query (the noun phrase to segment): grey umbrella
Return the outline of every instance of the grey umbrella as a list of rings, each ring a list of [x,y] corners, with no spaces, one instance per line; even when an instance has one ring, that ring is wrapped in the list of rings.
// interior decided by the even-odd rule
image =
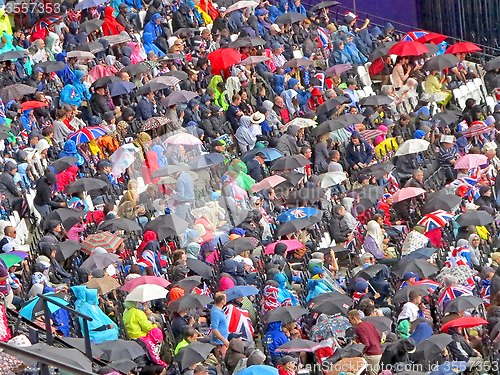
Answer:
[[[66,240],[62,242],[61,242],[56,245],[63,255],[64,259],[68,259],[70,257],[77,251],[81,248],[81,246],[79,242],[75,240]]]
[[[179,351],[175,358],[175,362],[177,362],[182,370],[183,370],[197,363],[202,362],[206,359],[215,346],[207,343],[193,342],[187,346],[179,350]]]
[[[214,301],[213,299],[205,295],[189,294],[177,299],[171,302],[168,307],[168,310],[173,311],[186,311],[193,308],[202,308],[207,305]]]
[[[150,176],[153,178],[159,178],[169,176],[175,173],[183,171],[187,171],[191,168],[189,166],[185,165],[177,164],[179,165],[168,165],[157,170],[153,172],[154,173]]]
[[[85,348],[85,342],[83,338],[69,337],[63,337],[62,340],[82,353],[85,354],[86,349]],[[91,342],[91,346],[92,356],[95,358],[101,358],[101,357],[104,353],[97,345]]]
[[[203,278],[208,279],[212,277],[212,271],[213,271],[212,267],[201,261],[197,259],[187,259],[187,267],[194,272],[199,275]]]
[[[444,312],[447,313],[447,312],[452,313],[452,312],[456,313],[475,308],[482,304],[483,302],[482,298],[474,296],[460,296],[450,301],[446,306]]]
[[[241,61],[240,65],[250,65],[268,61],[270,58],[266,56],[250,56],[245,59]]]
[[[137,342],[133,341],[119,339],[117,340],[109,340],[103,342],[97,345],[104,353],[101,358],[107,361],[111,361],[125,359],[134,359],[146,353],[144,350]]]
[[[392,270],[396,273],[401,276],[407,272],[412,272],[417,273],[419,278],[427,278],[431,275],[438,272],[439,270],[437,267],[422,259],[413,259],[404,263],[399,267],[396,268],[396,270]]]
[[[28,351],[42,356],[49,359],[71,366],[93,373],[92,364],[88,358],[78,350],[76,349],[59,348],[48,345],[44,343],[39,343],[24,349]],[[27,363],[33,362],[28,360]]]
[[[371,322],[380,333],[391,330],[392,322],[392,320],[384,316],[368,316],[363,319],[363,321]]]
[[[32,94],[36,92],[36,88],[28,85],[18,83],[11,85],[7,86],[0,89],[0,96],[5,103],[23,96],[26,95]]]
[[[494,221],[494,217],[484,211],[469,211],[471,212],[466,212],[460,215],[456,220],[459,225],[464,227],[469,225],[482,226],[492,223]]]
[[[435,354],[440,352],[449,344],[453,341],[452,336],[443,333],[441,334],[433,335],[419,344],[416,348],[416,352],[414,353],[419,353],[423,354],[425,360],[429,359]]]
[[[99,269],[103,269],[114,263],[119,259],[118,255],[110,253],[106,253],[104,254],[94,254],[84,261],[80,267],[84,269],[90,269],[88,270]]]
[[[278,307],[268,313],[265,318],[265,321],[269,323],[271,322],[280,321],[285,324],[295,321],[303,315],[308,313],[308,310],[299,306],[281,306],[283,307]]]
[[[422,296],[429,294],[429,290],[423,285],[411,285],[399,290],[394,296],[392,299],[393,304],[394,303],[400,303],[407,302],[409,299],[409,295],[412,291],[416,291],[420,292]]]
[[[182,90],[178,90],[180,91],[175,91],[161,101],[161,104],[166,107],[169,107],[179,103],[187,102],[194,98],[198,96],[198,95],[199,94],[188,91]]]
[[[345,294],[335,291],[334,292],[326,293],[322,293],[315,297],[310,300],[309,301],[309,305],[319,303],[326,300],[331,300],[340,301],[345,304],[352,305],[352,298],[348,296]]]

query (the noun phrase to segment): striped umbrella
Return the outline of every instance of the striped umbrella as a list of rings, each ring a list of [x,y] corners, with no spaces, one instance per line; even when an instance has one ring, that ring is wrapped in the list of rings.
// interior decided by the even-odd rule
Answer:
[[[485,155],[475,154],[468,154],[464,156],[459,158],[456,162],[454,166],[454,169],[471,169],[477,167],[481,165],[487,164],[488,160],[486,156]]]
[[[113,234],[107,231],[99,233],[93,234],[87,237],[85,241],[81,245],[81,249],[88,254],[92,254],[96,247],[101,247],[105,249],[109,252],[115,251],[121,244],[124,240],[120,237]]]
[[[361,138],[362,139],[366,141],[370,139],[374,138],[380,135],[384,135],[385,133],[380,130],[376,129],[373,129],[369,130],[365,130],[360,132],[359,134]]]
[[[452,214],[443,210],[437,210],[433,212],[425,215],[424,215],[420,221],[416,224],[425,227],[426,232],[434,229],[443,227],[453,218]]]
[[[487,133],[492,130],[492,128],[482,121],[474,121],[469,128],[462,132],[462,135],[466,137],[471,137]]]
[[[43,29],[63,18],[64,15],[51,15],[43,18],[34,24],[30,31],[30,35],[36,32],[38,32]]]
[[[77,144],[85,143],[98,138],[106,134],[106,132],[103,128],[98,126],[88,127],[79,130],[73,133],[68,136],[68,140],[73,140]]]

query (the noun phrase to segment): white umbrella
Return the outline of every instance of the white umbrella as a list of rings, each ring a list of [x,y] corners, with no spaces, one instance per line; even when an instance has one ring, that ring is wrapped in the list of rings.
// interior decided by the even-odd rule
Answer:
[[[323,188],[327,188],[341,183],[347,179],[346,174],[342,172],[328,172],[322,175],[321,183],[321,187]]]
[[[178,83],[182,81],[176,77],[172,76],[162,76],[151,79],[149,82],[163,83],[166,84],[170,86],[174,86],[178,84]]]
[[[119,178],[125,171],[135,160],[135,153],[141,150],[135,146],[131,143],[128,143],[119,147],[115,152],[111,155],[110,160],[112,164],[112,171],[113,175]]]
[[[227,13],[240,9],[242,9],[250,7],[255,7],[259,5],[259,3],[255,1],[243,0],[241,0],[232,5],[227,8]]]
[[[76,57],[80,60],[90,59],[94,59],[95,57],[96,56],[92,53],[87,51],[71,51],[67,53],[67,58]]]
[[[131,291],[126,297],[125,301],[133,301],[144,302],[157,299],[166,298],[168,291],[164,288],[160,286],[152,284],[144,284],[138,286]]]
[[[180,145],[201,145],[202,143],[200,139],[188,133],[178,133],[166,139],[165,143],[169,144]]]
[[[427,150],[430,144],[428,141],[420,139],[411,139],[406,141],[400,146],[395,154],[395,156],[399,156],[411,154],[421,152]]]

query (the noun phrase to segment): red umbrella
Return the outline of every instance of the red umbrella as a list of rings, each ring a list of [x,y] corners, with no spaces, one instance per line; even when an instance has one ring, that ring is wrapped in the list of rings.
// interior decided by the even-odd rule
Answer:
[[[121,290],[128,291],[126,292],[131,292],[134,288],[140,285],[149,284],[157,285],[164,288],[168,287],[171,283],[165,279],[160,277],[154,276],[140,276],[142,277],[135,278],[128,281],[121,287]]]
[[[483,50],[481,48],[474,44],[469,42],[459,42],[449,47],[445,52],[447,54],[468,53],[470,53]]]
[[[400,56],[418,56],[429,52],[428,48],[421,43],[414,41],[404,41],[396,44],[390,49],[388,54],[392,54]]]
[[[242,56],[240,53],[233,49],[227,48],[222,48],[224,49],[219,49],[207,55],[207,57],[210,61],[212,66],[212,70],[215,71],[224,70],[240,61]]]
[[[443,42],[447,37],[447,36],[437,33],[433,33],[431,32],[417,39],[416,41],[422,43],[428,43],[439,44]]]
[[[21,104],[23,112],[30,109],[43,107],[47,107],[49,106],[48,104],[44,102],[34,101],[28,101]]]
[[[476,317],[462,317],[450,321],[446,323],[441,327],[441,331],[444,332],[448,332],[448,328],[456,327],[469,328],[488,324],[488,321],[482,318]]]
[[[400,190],[396,192],[393,196],[393,201],[394,203],[398,202],[415,197],[427,192],[424,189],[411,187],[407,187]]]

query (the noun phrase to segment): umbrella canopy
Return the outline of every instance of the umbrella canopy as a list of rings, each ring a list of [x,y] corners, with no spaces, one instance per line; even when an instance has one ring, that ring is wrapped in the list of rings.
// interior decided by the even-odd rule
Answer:
[[[168,287],[171,283],[165,279],[161,277],[153,276],[142,276],[135,278],[128,281],[120,288],[125,291],[130,292],[135,288],[141,285],[156,285],[164,288]]]
[[[0,96],[5,104],[9,102],[9,101],[17,99],[23,96],[33,94],[36,92],[36,88],[28,85],[17,83],[0,89]]]
[[[314,12],[315,11],[322,9],[331,7],[335,6],[340,5],[340,3],[336,1],[321,1],[321,2],[312,7],[310,10]]]
[[[179,103],[187,102],[194,98],[198,96],[198,94],[193,92],[182,90],[178,90],[180,91],[175,91],[161,101],[161,104],[167,107],[169,107]]]
[[[318,343],[313,341],[302,339],[294,339],[278,347],[275,351],[278,352],[283,352],[287,353],[294,352],[313,352],[320,348],[321,345]]]
[[[426,151],[428,148],[430,144],[428,141],[420,139],[410,139],[406,141],[398,148],[398,149],[395,154],[395,156],[399,156],[411,154]]]
[[[260,152],[264,154],[266,158],[265,160],[268,161],[272,161],[282,157],[283,155],[277,149],[273,148],[269,148],[263,147],[265,148],[255,148],[249,151],[242,155],[241,160],[246,163],[252,160],[258,152]]]
[[[194,170],[205,168],[217,165],[224,162],[226,160],[225,156],[219,153],[210,153],[208,154],[203,154],[189,160],[188,165]]]
[[[490,132],[493,129],[483,121],[476,121],[472,123],[470,127],[462,132],[463,137],[472,137]]]
[[[453,55],[449,55],[443,54],[441,55],[435,56],[430,59],[426,61],[423,67],[424,70],[433,71],[433,70],[440,71],[450,68],[455,67],[459,63],[459,59]]]
[[[271,168],[272,171],[277,171],[294,170],[292,169],[303,167],[311,164],[311,162],[307,159],[301,155],[296,155],[280,158],[275,161]]]
[[[19,251],[10,251],[12,252],[0,254],[0,258],[4,263],[7,268],[9,268],[14,265],[23,261],[28,255],[29,254]]]
[[[445,123],[447,125],[451,124],[458,121],[459,119],[459,115],[452,113],[445,112],[441,112],[433,116],[433,120]]]
[[[66,65],[64,62],[58,61],[53,61],[47,60],[49,61],[41,62],[39,63],[34,66],[34,68],[40,68],[42,69],[44,73],[48,73],[57,72],[65,69]]]
[[[148,66],[145,64],[132,64],[134,65],[129,65],[121,69],[120,72],[125,72],[129,74],[131,76],[135,76],[144,73],[148,72],[149,70]]]
[[[481,48],[474,44],[469,42],[459,42],[447,48],[445,54],[469,53],[470,53],[483,50]]]
[[[483,65],[484,69],[487,71],[493,70],[500,69],[500,56],[498,56],[489,61]],[[0,57],[2,56],[1,54]]]
[[[171,302],[168,307],[168,310],[173,311],[185,311],[194,308],[202,308],[214,301],[213,299],[205,295],[188,294],[177,299]]]
[[[355,191],[357,192],[359,197],[368,199],[370,202],[374,204],[378,202],[380,198],[384,195],[385,192],[383,187],[372,185],[367,185]]]
[[[124,81],[120,78],[115,76],[105,76],[96,80],[91,86],[92,87],[97,88],[101,87],[105,87],[111,83],[119,82],[123,82]]]
[[[393,99],[385,95],[376,95],[372,96],[369,96],[364,98],[360,101],[360,105],[365,106],[374,106],[385,105],[389,105],[393,103]]]
[[[180,145],[201,145],[202,143],[200,139],[188,133],[178,133],[174,135],[173,135],[166,139],[165,143],[169,144]]]
[[[75,50],[86,51],[93,53],[93,54],[104,51],[104,48],[102,44],[98,42],[89,42],[87,43],[81,44],[75,47]]]
[[[162,90],[169,87],[167,84],[159,82],[155,82],[151,83],[151,82],[146,84],[140,88],[136,91],[136,95],[139,96],[146,95],[146,94]]]
[[[253,185],[252,186],[249,191],[253,193],[266,189],[273,188],[283,182],[287,179],[283,177],[278,175],[273,175],[268,177]]]
[[[347,115],[342,115],[335,118],[335,120],[341,121],[342,122],[347,126],[348,126],[361,123],[365,120],[365,116],[358,114],[345,114]]]
[[[416,41],[425,44],[423,43],[428,43],[439,44],[443,42],[447,37],[447,36],[437,33],[430,32],[418,38]]]
[[[333,291],[335,292],[322,293],[308,301],[309,306],[328,300],[335,301],[339,301],[344,304],[351,306],[353,302],[351,297],[347,296],[347,295],[337,291]]]
[[[69,58],[74,57],[78,58],[80,60],[93,59],[96,57],[93,53],[86,51],[82,51],[74,50],[76,51],[71,51],[67,53],[67,57]]]
[[[385,265],[379,264],[375,264],[377,265],[372,265],[359,271],[355,276],[354,279],[359,278],[363,278],[367,280],[368,280],[376,276],[380,271],[385,269],[386,267]]]
[[[436,273],[440,270],[437,267],[422,259],[414,259],[404,263],[397,269],[397,273],[401,276],[407,272],[412,272],[417,273],[420,279],[427,278],[431,275]]]
[[[60,242],[56,245],[58,249],[63,255],[64,259],[67,259],[73,255],[76,251],[80,250],[81,246],[79,242],[75,240],[66,240],[62,242]]]
[[[228,249],[233,249],[236,253],[240,253],[248,250],[252,250],[256,248],[258,246],[258,242],[255,238],[251,237],[240,237],[226,242],[222,248],[223,250]]]
[[[186,278],[181,280],[173,285],[173,286],[178,287],[184,290],[185,290],[187,296],[195,287],[197,287],[202,282],[202,278],[200,276],[194,275],[196,276],[190,276]]]
[[[98,229],[104,231],[113,231],[122,230],[130,232],[139,231],[142,229],[139,224],[135,221],[129,219],[123,218],[115,218],[117,219],[105,220],[99,224]]]
[[[313,126],[317,125],[317,122],[311,119],[301,118],[302,117],[297,117],[283,126],[283,131],[287,130],[290,126],[294,125],[299,127],[300,128],[304,128]]]
[[[163,116],[158,116],[156,117],[152,117],[142,122],[142,131],[146,131],[155,129],[159,127],[167,124],[171,122],[171,119],[168,118]]]
[[[50,346],[44,343],[38,343],[31,346],[23,349],[25,350],[39,355],[51,360],[74,367],[91,373],[93,372],[92,363],[85,355],[76,349],[53,347],[55,346]],[[27,362],[29,363],[29,359]]]
[[[440,329],[444,332],[448,332],[449,328],[457,327],[466,328],[470,328],[482,325],[484,325],[488,324],[488,321],[482,318],[478,317],[462,317],[450,321],[444,324]]]
[[[126,297],[125,301],[131,301],[144,302],[159,299],[166,298],[168,291],[164,288],[158,285],[154,284],[143,284],[135,287]]]
[[[73,133],[68,136],[67,140],[73,140],[77,144],[89,142],[98,138],[102,136],[106,135],[106,130],[99,126],[95,126],[91,127],[87,127],[80,129]]]
[[[122,82],[111,83],[108,87],[109,93],[111,97],[115,97],[121,95],[125,95],[131,93],[136,86],[135,84],[131,82],[124,81]]]
[[[287,12],[278,17],[275,21],[276,24],[281,25],[290,25],[297,22],[302,22],[305,18],[306,20],[306,16],[296,12]]]
[[[166,214],[168,215],[163,215],[147,223],[144,228],[144,232],[149,230],[153,231],[157,234],[160,241],[168,237],[173,237],[181,234],[188,228],[189,224],[184,220],[177,216],[173,214]]]
[[[426,230],[426,232],[436,228],[440,228],[446,226],[449,221],[453,219],[454,215],[448,212],[441,210],[437,210],[427,214],[425,214],[422,218],[417,224],[423,226]]]
[[[460,215],[456,220],[456,221],[460,226],[465,227],[470,225],[479,226],[483,226],[491,223],[494,221],[494,217],[484,211],[469,211],[471,212],[466,212]]]
[[[414,41],[403,41],[396,44],[389,49],[389,54],[392,54],[400,56],[418,56],[429,52],[428,48],[421,43]]]
[[[284,69],[289,68],[297,68],[305,66],[312,65],[313,64],[312,60],[310,60],[306,58],[294,58],[290,60],[283,66]]]
[[[338,118],[334,120],[329,120],[318,125],[312,132],[313,135],[318,136],[335,131],[341,129],[342,129],[348,126],[344,122],[339,121]]]
[[[105,354],[99,359],[110,361],[125,359],[134,359],[140,356],[146,354],[144,350],[136,341],[117,339],[119,340],[107,340],[97,345]]]
[[[255,1],[247,0],[241,0],[237,2],[228,7],[227,10],[228,13],[236,10],[243,9],[250,7],[255,7],[259,5],[259,3]]]
[[[88,289],[98,289],[98,294],[100,295],[104,295],[120,287],[120,285],[113,277],[107,276],[105,276],[101,278],[93,278],[86,283]]]
[[[423,205],[422,214],[427,214],[438,210],[449,211],[453,209],[456,206],[462,201],[461,197],[455,195],[445,194],[440,194],[435,196]]]
[[[340,184],[348,178],[344,172],[327,172],[321,176],[321,181],[320,185],[322,188],[326,188]]]
[[[474,309],[483,303],[483,299],[479,297],[467,295],[463,295],[453,299],[447,304],[444,310],[445,313],[458,313],[470,309]]]
[[[325,71],[325,75],[328,76],[334,76],[339,75],[344,72],[349,71],[352,67],[352,65],[348,64],[340,64],[336,65],[333,65],[335,66],[329,68]]]
[[[21,104],[22,110],[23,111],[24,111],[35,108],[47,107],[49,106],[48,103],[37,101],[28,101]]]
[[[416,197],[427,192],[424,189],[420,188],[407,187],[400,190],[396,192],[393,196],[393,200],[395,203],[415,197]]]
[[[488,163],[488,159],[485,155],[477,154],[468,154],[464,156],[463,156],[456,160],[456,162],[454,166],[454,169],[472,169],[482,165],[484,165]]]
[[[82,10],[98,6],[104,3],[106,1],[104,0],[84,0],[75,5],[75,10]]]
[[[165,84],[169,86],[175,86],[182,81],[178,77],[172,76],[167,76],[163,75],[163,76],[156,77],[150,80],[149,82],[156,82]]]
[[[453,340],[451,336],[447,334],[436,334],[438,335],[433,335],[428,338],[417,345],[415,353],[421,353],[424,355],[424,359],[428,360],[434,355],[443,351],[443,349],[447,347]]]
[[[54,167],[56,175],[66,170],[72,166],[75,165],[78,159],[76,157],[70,156],[65,156],[55,161],[50,164],[51,167]]]
[[[345,303],[342,299],[325,299],[314,304],[310,311],[318,313],[323,313],[329,315],[342,315],[346,314],[348,310],[350,305]]]
[[[80,31],[83,31],[88,34],[98,29],[103,25],[104,21],[100,19],[90,19],[80,24]]]
[[[280,321],[285,324],[298,320],[302,315],[307,314],[308,311],[302,307],[298,306],[281,306],[283,307],[278,307],[270,311],[265,317],[265,321],[269,323],[271,322]]]
[[[383,135],[387,133],[377,129],[368,129],[370,130],[366,130],[359,132],[359,134],[361,139],[367,141],[380,135]]]
[[[91,270],[96,269],[103,269],[116,262],[119,258],[119,256],[115,254],[108,253],[106,254],[93,254],[86,260],[83,263],[80,267],[82,268]]]
[[[337,96],[326,101],[317,108],[316,113],[318,115],[329,112],[330,111],[335,110],[342,104],[350,102],[350,99],[344,96]]]
[[[436,248],[421,248],[411,252],[410,254],[406,255],[400,260],[399,264],[405,263],[411,261],[409,260],[418,259],[422,259],[426,260],[430,258],[437,250]]]
[[[210,279],[212,277],[212,273],[213,273],[212,267],[201,261],[196,259],[187,259],[187,267],[192,271],[197,274],[206,279]]]
[[[242,55],[234,49],[228,48],[220,48],[208,54],[207,57],[210,61],[212,66],[212,70],[215,72],[222,70],[224,70],[237,63],[241,60]],[[240,3],[244,3],[246,1],[240,1],[232,6],[236,6]],[[253,1],[247,1],[253,3]]]
[[[287,247],[287,252],[302,248],[305,246],[303,243],[297,240],[279,240],[281,241],[274,242],[266,246],[265,250],[265,254],[274,254],[275,248],[278,242],[279,243],[284,243]]]
[[[278,375],[279,373],[278,369],[274,367],[266,365],[253,365],[239,371],[240,375]]]
[[[363,319],[363,321],[366,321],[372,323],[379,332],[381,333],[392,330],[391,329],[392,324],[392,320],[384,316],[368,316]]]
[[[369,56],[369,61],[373,62],[378,59],[382,58],[388,55],[389,55],[389,51],[392,46],[398,43],[396,42],[392,42],[392,45],[381,45],[376,48]]]
[[[32,34],[39,31],[58,21],[64,17],[63,13],[60,15],[52,15],[44,17],[37,21],[32,27],[30,31],[30,34]]]
[[[180,349],[178,353],[175,358],[175,362],[179,364],[181,371],[190,367],[200,362],[205,361],[208,356],[214,348],[214,345],[207,343],[197,342],[193,342],[187,346]]]
[[[26,51],[20,51],[14,50],[16,51],[11,51],[0,54],[0,61],[16,60],[16,59],[24,57],[27,57],[27,55]]]
[[[403,288],[398,291],[397,291],[392,300],[393,303],[399,303],[408,302],[409,300],[409,294],[413,291],[417,291],[423,294],[421,295],[423,296],[429,294],[429,290],[424,285],[420,285],[416,286],[414,285],[410,285]]]
[[[168,165],[166,166],[161,168],[152,173],[152,178],[157,178],[169,176],[175,173],[183,171],[189,171],[189,166],[185,165]]]
[[[257,294],[259,293],[259,289],[253,286],[249,285],[244,285],[246,286],[236,286],[228,289],[224,291],[227,297],[227,301],[230,301],[237,298],[241,298]]]
[[[119,246],[123,243],[124,239],[107,231],[94,234],[87,237],[81,245],[83,251],[90,254],[93,252],[96,247],[101,247],[109,252],[113,252],[117,250]]]
[[[61,337],[61,341],[62,340],[84,354],[86,353],[85,343],[85,339],[83,338],[71,337]],[[104,353],[97,345],[91,342],[90,344],[91,346],[91,350],[93,358],[100,358]]]
[[[256,64],[261,62],[265,62],[269,60],[270,60],[270,58],[265,56],[250,56],[243,60],[242,60],[240,64],[243,65],[249,65]]]
[[[23,305],[19,313],[20,315],[29,320],[32,320],[44,315],[44,301],[37,296],[33,298]],[[69,304],[69,296],[65,293],[50,293],[45,296],[55,299],[58,302],[66,306]],[[50,302],[47,303],[50,313],[52,313],[60,309],[60,307]]]
[[[360,174],[365,174],[369,176],[374,176],[377,178],[379,178],[390,172],[394,169],[394,164],[389,161],[384,161],[386,162],[379,162],[370,166],[363,168],[360,170]]]
[[[318,214],[319,211],[310,207],[302,207],[298,208],[295,208],[282,213],[277,218],[278,221],[283,222],[288,222],[286,221],[301,219],[310,217],[314,215]]]
[[[96,190],[105,188],[107,186],[105,182],[99,179],[93,178],[80,178],[66,187],[65,192],[67,194],[71,194],[76,192]]]
[[[53,211],[48,215],[44,221],[44,230],[48,228],[48,226],[52,221],[56,221],[61,223],[66,230],[68,230],[75,225],[80,222],[82,217],[88,212],[85,211],[67,208],[60,208]]]

